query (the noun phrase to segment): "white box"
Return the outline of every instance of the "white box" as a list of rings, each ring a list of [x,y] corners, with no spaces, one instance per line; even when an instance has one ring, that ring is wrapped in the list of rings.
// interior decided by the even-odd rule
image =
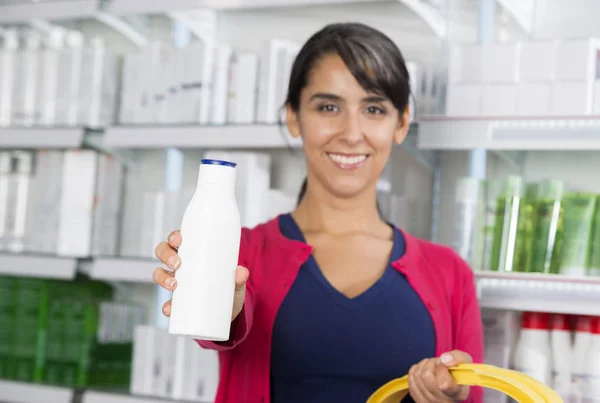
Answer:
[[[40,63],[40,68],[38,72],[39,87],[38,104],[37,108],[38,112],[37,120],[37,124],[42,125],[51,125],[55,124],[56,112],[57,107],[56,103],[58,96],[58,80],[61,54],[61,50],[64,46],[64,30],[60,28],[56,28],[51,31],[46,39],[44,48],[41,52]]]
[[[600,79],[597,78],[594,83],[594,101],[593,114],[596,115],[600,115]]]
[[[282,83],[286,82],[286,78],[288,78],[289,53],[291,48],[295,45],[287,41],[276,39],[272,39],[267,42],[261,63],[260,70],[257,121],[260,123],[268,123],[273,124],[278,121],[280,108],[283,106],[281,100]]]
[[[194,380],[193,378],[194,368],[196,364],[193,359],[197,349],[201,349],[195,340],[184,337],[175,337],[175,359],[173,373],[173,384],[172,393],[170,397],[176,400],[184,400],[191,394],[194,387]]]
[[[94,256],[117,256],[120,242],[120,234],[119,227],[121,220],[121,213],[123,202],[124,166],[112,156],[103,154],[98,156],[98,168],[97,181],[93,209],[93,228],[91,254]]]
[[[457,83],[466,84],[466,83],[475,84],[483,82],[483,51],[481,45],[455,45],[450,48],[449,69],[449,86]]]
[[[556,80],[569,82],[576,81],[586,81],[593,80],[596,76],[596,68],[598,61],[598,52],[600,48],[599,40],[595,38],[588,38],[586,39],[567,39],[559,41],[557,46],[556,65]]]
[[[516,116],[517,112],[518,89],[517,84],[488,84],[490,85],[485,85],[482,97],[481,112],[481,116]]]
[[[191,381],[190,389],[186,391],[186,400],[204,402],[213,402],[215,401],[219,380],[219,362],[218,353],[213,350],[203,349],[199,345],[197,349],[192,349],[191,357],[192,361]]]
[[[98,153],[88,150],[74,150],[65,152],[63,175],[63,182],[61,201],[60,222],[58,242],[58,254],[62,256],[79,257],[90,257],[93,220],[92,216],[96,184]]]
[[[207,74],[203,71],[206,67],[206,63],[204,62],[206,45],[200,42],[191,45],[184,49],[185,55],[185,74],[182,81],[184,105],[183,104],[182,122],[189,123],[198,122],[201,111],[201,107],[203,96],[203,87],[208,84],[204,81]]]
[[[134,333],[134,338],[132,362],[132,369],[130,387],[130,393],[140,395],[152,395],[153,389],[154,373],[156,369],[156,358],[157,352],[161,350],[162,346],[156,342],[156,331],[154,327],[142,325],[136,327]]]
[[[156,329],[156,339],[160,347],[155,354],[157,355],[155,363],[157,370],[154,375],[153,386],[153,395],[159,397],[168,398],[173,395],[174,376],[176,349],[176,338],[168,333],[168,329]]]
[[[4,151],[0,151],[0,251],[7,249],[7,239],[5,239],[7,229],[8,197],[9,184],[11,169],[11,156],[10,152]]]
[[[46,254],[56,254],[58,249],[58,243],[62,193],[65,152],[61,151],[47,151],[43,150],[36,153],[35,173],[32,184],[30,211],[28,215],[28,224],[27,228],[28,236],[27,248],[30,252]]]
[[[0,51],[0,127],[5,127],[10,125],[12,120],[13,94],[15,87],[15,78],[17,73],[18,37],[16,30],[11,30],[7,29],[4,33],[4,47]]]
[[[212,97],[210,119],[210,123],[216,125],[222,125],[226,123],[227,119],[228,92],[230,67],[233,53],[232,48],[226,45],[221,45],[216,50],[214,74]]]
[[[556,76],[557,54],[558,41],[543,41],[523,42],[522,45],[520,61],[520,79],[524,82],[551,82],[555,80]]]
[[[553,87],[551,83],[535,83],[530,82],[526,83],[520,83],[518,86],[518,98],[517,115],[522,116],[536,117],[539,116],[548,116],[551,112],[552,88]]]
[[[229,123],[240,124],[247,124],[254,123],[256,120],[258,89],[259,61],[258,55],[251,53],[241,53],[234,56],[231,67],[227,118]]]
[[[30,152],[24,151],[13,151],[11,157],[11,170],[9,177],[7,203],[7,211],[5,225],[5,242],[8,250],[12,252],[19,253],[25,251],[27,220],[27,211],[29,204],[29,198],[30,184],[33,167],[33,156]]]
[[[37,104],[36,100],[39,93],[39,78],[41,38],[39,33],[31,31],[26,34],[24,47],[17,52],[17,65],[15,73],[15,86],[13,89],[12,124],[18,126],[31,126],[35,124],[36,120]]]
[[[141,84],[139,80],[141,66],[140,62],[141,58],[139,54],[132,54],[124,57],[123,65],[120,108],[119,115],[119,122],[125,124],[130,124],[137,123],[137,108],[138,92]]]
[[[482,46],[483,70],[483,82],[488,83],[513,83],[519,81],[519,74],[521,51],[521,47],[520,43],[515,43],[511,44],[490,44]]]
[[[594,81],[580,81],[578,82],[557,82],[553,84],[551,103],[551,114],[555,116],[578,116],[592,114],[594,103]]]
[[[59,63],[58,88],[58,97],[56,101],[56,112],[55,121],[56,125],[76,126],[78,118],[80,102],[79,96],[82,73],[83,37],[81,33],[73,31],[68,33],[65,39],[66,48],[61,51]]]
[[[481,115],[481,110],[482,94],[484,86],[480,84],[451,84],[448,88],[446,107],[448,116],[462,116],[473,117]]]

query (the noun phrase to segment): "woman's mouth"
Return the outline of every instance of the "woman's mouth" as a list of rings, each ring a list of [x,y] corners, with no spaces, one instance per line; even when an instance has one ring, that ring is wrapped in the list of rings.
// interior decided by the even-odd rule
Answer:
[[[361,166],[365,163],[369,156],[368,154],[345,154],[331,153],[327,153],[328,156],[334,163],[339,168],[348,170],[355,169]]]

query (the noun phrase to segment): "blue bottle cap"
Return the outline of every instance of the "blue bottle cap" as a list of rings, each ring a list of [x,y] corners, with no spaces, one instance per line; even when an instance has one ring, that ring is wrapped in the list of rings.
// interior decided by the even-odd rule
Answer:
[[[234,162],[227,161],[223,160],[209,159],[203,159],[202,158],[201,163],[202,164],[218,165],[231,167],[235,167],[238,165]]]

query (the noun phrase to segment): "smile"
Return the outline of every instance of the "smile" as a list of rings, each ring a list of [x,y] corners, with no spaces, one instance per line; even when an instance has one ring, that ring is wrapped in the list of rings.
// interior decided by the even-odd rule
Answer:
[[[339,168],[344,169],[355,169],[359,167],[365,163],[369,156],[370,155],[364,154],[346,154],[326,153],[329,157]]]

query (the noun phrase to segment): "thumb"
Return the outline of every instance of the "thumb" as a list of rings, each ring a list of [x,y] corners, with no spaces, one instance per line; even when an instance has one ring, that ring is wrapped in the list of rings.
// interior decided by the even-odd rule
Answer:
[[[452,350],[454,351],[447,352],[441,355],[439,359],[439,363],[449,368],[462,364],[471,363],[473,362],[472,357],[467,353],[463,351],[457,350]]]
[[[248,269],[242,266],[237,266],[235,276],[235,284],[236,282],[235,290],[236,292],[245,290],[246,283],[248,279],[249,275],[249,273]]]

